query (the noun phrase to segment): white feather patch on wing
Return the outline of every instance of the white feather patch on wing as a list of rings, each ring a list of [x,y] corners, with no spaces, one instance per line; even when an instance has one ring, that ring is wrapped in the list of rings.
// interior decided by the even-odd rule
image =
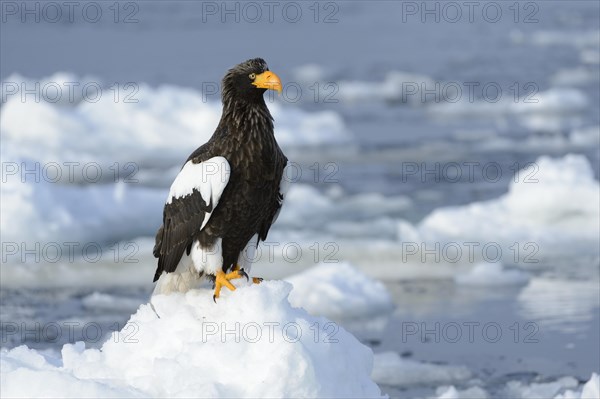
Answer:
[[[212,202],[213,210],[217,205],[220,197],[228,183],[231,172],[229,163],[225,158],[220,156],[211,158],[201,163],[193,163],[191,160],[187,162],[177,176],[171,186],[166,203],[168,204],[172,202],[174,198],[181,198],[186,196],[192,194],[194,189],[198,190],[202,198],[207,204]],[[210,218],[211,213],[207,213],[200,228],[202,230]]]

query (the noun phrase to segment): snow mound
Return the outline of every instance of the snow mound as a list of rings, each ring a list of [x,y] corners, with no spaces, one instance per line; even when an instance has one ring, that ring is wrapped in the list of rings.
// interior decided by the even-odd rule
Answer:
[[[396,386],[419,385],[427,385],[437,383],[449,383],[467,380],[471,377],[471,373],[466,367],[460,366],[430,364],[402,358],[395,352],[385,352],[375,355],[372,376],[373,380],[380,384]]]
[[[455,276],[455,282],[460,285],[479,286],[504,286],[525,285],[529,282],[530,278],[529,274],[518,270],[506,270],[500,262],[496,263],[480,262],[468,273]]]
[[[514,253],[509,247],[517,242],[528,251],[522,251],[520,256],[539,256],[551,254],[562,254],[581,253],[597,255],[600,232],[598,228],[600,221],[600,187],[589,162],[584,156],[570,154],[560,158],[540,157],[533,165],[518,172],[511,182],[508,193],[494,200],[472,203],[468,205],[438,208],[430,214],[416,227],[404,222],[399,223],[399,235],[402,240],[419,240],[416,242],[431,242],[470,241],[478,243],[482,246],[488,243],[496,243],[501,246],[505,255],[512,260]],[[528,249],[523,246],[529,243],[534,246]]]
[[[52,397],[59,398],[94,398],[144,397],[141,392],[123,387],[111,386],[110,382],[97,381],[78,378],[73,372],[60,367],[60,360],[48,357],[35,350],[21,346],[9,351],[3,348],[0,352],[0,383],[2,387],[2,397],[21,398],[48,398]],[[32,384],[32,380],[37,382]]]
[[[284,282],[266,282],[238,288],[235,292],[225,292],[215,305],[208,290],[199,290],[153,298],[154,311],[149,304],[142,305],[120,332],[116,332],[100,349],[85,349],[83,343],[64,345],[61,359],[48,360],[34,351],[24,347],[2,352],[2,388],[4,396],[49,397],[101,397],[106,396],[139,397],[381,397],[380,390],[370,377],[373,353],[342,328],[327,329],[328,319],[310,317],[304,310],[292,307],[287,299],[292,287]],[[34,379],[40,383],[31,384]]]
[[[308,270],[285,279],[294,286],[290,296],[290,302],[295,306],[302,307],[307,310],[310,314],[324,316],[335,319],[342,319],[368,317],[387,312],[393,309],[392,299],[386,288],[381,282],[368,277],[348,263],[322,263]]]

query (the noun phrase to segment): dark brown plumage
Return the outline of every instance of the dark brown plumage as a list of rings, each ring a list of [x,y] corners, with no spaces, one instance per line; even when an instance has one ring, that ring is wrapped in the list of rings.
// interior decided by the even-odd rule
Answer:
[[[280,186],[287,161],[275,138],[273,120],[263,97],[266,88],[257,87],[253,78],[269,70],[264,60],[257,58],[244,62],[229,70],[222,82],[222,94],[223,112],[219,123],[211,139],[192,153],[184,165],[201,163],[215,157],[225,157],[230,167],[229,179],[216,205],[212,204],[212,200],[204,198],[196,186],[188,195],[174,198],[164,206],[163,224],[158,231],[153,252],[159,261],[153,281],[158,280],[163,272],[174,273],[183,255],[189,255],[196,240],[202,249],[208,250],[214,246],[218,239],[222,239],[222,271],[227,272],[237,264],[240,254],[254,235],[258,235],[260,240],[265,240],[283,200]],[[205,215],[212,212],[205,226],[201,228]],[[203,272],[196,264],[198,274]],[[212,274],[204,269],[205,274]]]

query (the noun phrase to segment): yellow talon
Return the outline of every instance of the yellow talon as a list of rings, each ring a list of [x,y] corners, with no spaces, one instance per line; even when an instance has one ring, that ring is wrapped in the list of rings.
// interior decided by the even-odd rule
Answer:
[[[260,284],[263,280],[263,278],[257,277],[253,277],[252,279],[254,284]],[[240,269],[240,266],[236,264],[232,269],[234,271],[242,270],[244,269]],[[230,272],[229,274],[231,274]]]
[[[237,279],[243,277],[247,277],[247,274],[242,270],[234,268],[234,271],[226,274],[221,270],[217,271],[215,278],[215,289],[213,299],[216,303],[216,298],[219,298],[221,289],[224,286],[233,291],[237,289],[229,280]]]

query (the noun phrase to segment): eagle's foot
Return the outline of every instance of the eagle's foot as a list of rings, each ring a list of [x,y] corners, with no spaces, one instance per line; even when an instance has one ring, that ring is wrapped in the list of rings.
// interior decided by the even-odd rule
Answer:
[[[232,270],[237,271],[235,270],[240,270],[243,272],[247,280],[249,280],[248,275],[245,273],[243,268],[241,269],[240,269],[239,265],[235,265]],[[260,284],[263,280],[263,278],[257,277],[253,277],[252,279],[254,284]]]
[[[245,277],[248,279],[247,273],[242,269],[237,268],[227,274],[220,270],[216,272],[215,280],[214,284],[215,288],[214,287],[213,301],[216,302],[216,298],[219,298],[221,289],[224,286],[230,290],[235,292],[236,288],[230,281],[231,280],[240,278]]]

